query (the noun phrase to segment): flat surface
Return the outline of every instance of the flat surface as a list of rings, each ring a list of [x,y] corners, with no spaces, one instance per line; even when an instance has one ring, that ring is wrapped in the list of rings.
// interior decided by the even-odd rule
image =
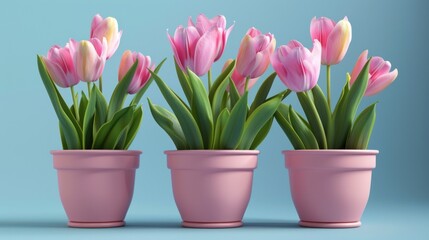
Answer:
[[[0,239],[38,239],[189,239],[283,239],[391,239],[428,239],[427,230],[429,223],[427,216],[429,216],[429,206],[422,204],[374,206],[367,208],[362,221],[362,226],[358,228],[342,229],[327,229],[303,228],[298,226],[298,220],[290,216],[280,216],[276,213],[274,217],[267,217],[261,212],[252,216],[245,216],[243,227],[227,229],[194,229],[181,227],[181,222],[177,215],[170,216],[148,215],[132,215],[126,219],[126,226],[121,228],[99,229],[84,229],[68,228],[66,218],[60,214],[31,217],[6,219],[0,216]]]

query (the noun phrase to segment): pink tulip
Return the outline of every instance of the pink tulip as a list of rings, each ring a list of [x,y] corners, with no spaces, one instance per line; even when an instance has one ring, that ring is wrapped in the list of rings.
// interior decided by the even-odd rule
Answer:
[[[151,60],[150,56],[144,56],[143,54],[136,52],[132,52],[128,50],[123,53],[119,68],[118,75],[118,80],[121,81],[134,63],[138,59],[138,65],[134,75],[130,84],[128,88],[128,93],[133,94],[137,93],[148,81],[151,75],[148,69],[153,70],[155,66],[152,64],[151,66]]]
[[[271,62],[274,69],[284,84],[291,90],[297,92],[303,92],[312,89],[317,83],[320,72],[321,51],[322,53],[321,45],[318,40],[314,40],[313,44],[313,48],[311,51],[303,46],[300,42],[293,40],[286,45],[280,46],[271,57]]]
[[[121,39],[122,31],[118,31],[118,24],[116,18],[108,17],[104,19],[98,14],[94,16],[92,21],[90,34],[90,38],[98,38],[102,42],[104,37],[106,38],[108,47],[106,58],[107,60],[114,54],[118,47]]]
[[[368,85],[364,96],[370,96],[374,95],[383,90],[395,80],[398,75],[398,70],[396,69],[390,71],[391,67],[391,63],[388,61],[386,61],[382,58],[377,56],[372,58],[370,63],[369,72],[369,76]],[[368,50],[364,50],[361,54],[358,59],[354,68],[351,75],[350,83],[353,84],[361,71],[363,67],[368,60]]]
[[[231,78],[235,85],[240,95],[243,95],[245,91],[245,89],[246,77],[241,76],[237,71],[238,70],[234,69],[232,75],[231,73]],[[252,88],[259,78],[258,76],[257,78],[253,78],[249,80],[248,85],[248,90]],[[226,69],[233,60],[234,59],[228,59],[225,63],[222,70],[223,71]]]
[[[347,17],[337,23],[330,19],[325,17],[318,18],[314,17],[311,22],[310,29],[310,33],[313,40],[317,39],[321,43],[322,49],[322,58],[321,62],[325,65],[332,65],[337,64],[342,61],[347,51],[351,41],[352,37],[352,28],[350,23]]]
[[[245,77],[256,78],[261,76],[265,72],[268,67],[270,63],[270,55],[274,52],[276,41],[273,35],[269,33],[267,34],[261,34],[261,32],[255,28],[251,27],[248,31],[242,40],[240,46],[237,58],[236,67],[237,70],[240,75]]]
[[[77,74],[82,81],[88,82],[92,82],[97,80],[101,77],[105,64],[106,60],[107,48],[107,42],[105,38],[103,38],[103,42],[100,42],[97,38],[93,38],[88,41],[86,40],[79,42],[70,39],[70,45],[73,52],[74,50],[74,63],[76,68]]]
[[[47,69],[53,81],[59,86],[65,88],[71,87],[79,83],[79,78],[77,75],[73,61],[73,55],[68,45],[65,47],[55,46],[51,47],[48,52],[47,57],[43,57]]]
[[[217,56],[219,47],[222,43],[222,32],[218,27],[213,27],[205,33],[200,34],[196,27],[191,26],[185,27],[179,26],[175,32],[174,37],[171,37],[168,33],[167,35],[170,41],[176,61],[180,68],[184,71],[188,68],[193,71],[196,75],[200,76],[204,75],[209,71]]]
[[[222,55],[228,39],[230,33],[234,26],[234,24],[227,29],[226,28],[226,18],[222,15],[215,16],[214,18],[210,19],[207,18],[204,14],[200,14],[197,18],[196,23],[195,25],[191,17],[189,17],[188,24],[188,26],[192,26],[196,28],[200,34],[201,35],[211,30],[212,27],[217,27],[218,29],[222,34],[222,40],[217,50],[217,54],[214,61],[216,62],[221,56]]]

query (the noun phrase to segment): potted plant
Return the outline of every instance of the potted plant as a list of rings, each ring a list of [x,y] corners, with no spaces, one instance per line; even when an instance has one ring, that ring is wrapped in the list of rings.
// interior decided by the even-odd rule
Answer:
[[[120,65],[118,77],[119,81],[108,104],[102,92],[102,74],[106,60],[112,56],[118,47],[122,33],[118,28],[117,20],[110,17],[103,19],[100,15],[96,15],[92,20],[90,39],[79,42],[72,39],[65,47],[53,46],[46,56],[37,56],[39,72],[51,101],[59,121],[59,127],[63,150],[52,151],[54,166],[58,171],[58,180],[61,199],[69,220],[69,226],[88,228],[116,227],[124,225],[124,219],[132,198],[134,186],[135,172],[139,165],[139,158],[141,151],[128,150],[140,126],[142,115],[142,108],[139,102],[152,80],[149,68],[158,73],[162,63],[155,69],[149,56],[144,56],[140,53],[133,53],[128,50],[124,52]],[[70,88],[73,105],[68,105],[56,85],[63,88]],[[82,91],[80,95],[76,93],[74,87],[82,81],[87,83],[88,93]],[[129,104],[125,105],[126,96],[130,94],[135,94]],[[98,80],[99,85],[94,84]]]
[[[375,168],[377,150],[367,150],[368,144],[375,121],[376,115],[376,103],[367,107],[356,117],[359,105],[364,95],[368,96],[373,95],[387,87],[397,76],[397,70],[390,71],[391,64],[380,57],[367,58],[368,51],[364,51],[359,58],[352,72],[351,76],[347,73],[347,79],[335,108],[331,110],[330,83],[330,67],[340,62],[347,51],[351,40],[351,26],[347,18],[336,23],[329,18],[312,19],[310,32],[314,42],[312,51],[307,49],[297,41],[290,41],[288,45],[280,46],[271,57],[271,62],[279,77],[286,86],[296,93],[306,117],[301,116],[293,107],[285,104],[280,105],[275,117],[296,150],[284,151],[286,168],[288,168],[292,197],[300,219],[300,226],[334,228],[357,227],[361,225],[360,219],[369,197],[370,191],[372,169]],[[327,97],[317,84],[321,64],[327,65]]]
[[[186,99],[184,100],[166,84],[156,73],[152,73],[161,92],[171,108],[172,112],[149,101],[150,110],[155,120],[171,138],[178,150],[166,151],[168,166],[171,170],[172,182],[174,197],[185,227],[210,228],[238,227],[242,225],[242,219],[250,198],[252,185],[253,171],[256,167],[259,151],[255,150],[265,137],[270,129],[275,113],[281,101],[286,95],[287,91],[268,98],[269,91],[276,75],[272,73],[262,84],[249,108],[248,103],[248,90],[265,71],[269,64],[269,57],[275,49],[275,40],[272,34],[264,34],[252,27],[242,40],[236,61],[231,59],[227,61],[222,71],[212,84],[210,68],[221,56],[232,26],[226,29],[226,21],[224,16],[219,16],[209,19],[203,15],[199,15],[195,25],[191,18],[187,27],[178,26],[173,36],[168,35],[174,54],[177,75]],[[207,89],[200,77],[207,74],[208,80]]]

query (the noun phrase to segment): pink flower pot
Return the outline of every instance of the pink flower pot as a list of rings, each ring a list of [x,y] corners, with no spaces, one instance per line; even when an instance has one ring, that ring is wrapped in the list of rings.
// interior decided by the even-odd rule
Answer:
[[[292,198],[296,209],[300,218],[300,225],[306,227],[339,228],[359,227],[361,224],[360,220],[367,203],[370,192],[372,170],[376,165],[376,158],[377,150],[293,150],[291,151],[284,151],[286,168],[288,168]]]
[[[174,197],[185,227],[204,228],[221,228],[238,227],[242,225],[242,219],[250,199],[253,176],[253,171],[257,166],[257,156],[260,152],[256,150],[182,150],[178,151],[166,151],[168,163],[168,166],[171,170],[172,181]]]
[[[69,227],[93,228],[118,227],[125,225],[124,219],[132,199],[134,187],[135,171],[139,165],[139,159],[140,151],[118,150],[61,150],[57,151],[51,151],[54,163],[54,167],[58,172],[58,176],[59,190],[63,206],[69,219]]]

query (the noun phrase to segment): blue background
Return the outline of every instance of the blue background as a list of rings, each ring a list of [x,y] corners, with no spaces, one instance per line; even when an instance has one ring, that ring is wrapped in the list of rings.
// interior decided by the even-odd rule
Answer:
[[[426,154],[429,131],[427,125],[429,89],[427,47],[428,31],[426,13],[429,7],[426,1],[373,1],[369,0],[355,1],[192,1],[91,1],[9,1],[0,7],[0,112],[0,239],[7,239],[12,233],[16,238],[89,239],[110,239],[179,238],[250,239],[289,237],[302,239],[316,236],[320,238],[397,238],[411,237],[416,239],[429,223],[426,217],[429,213],[428,162]],[[56,117],[37,70],[36,54],[45,55],[51,45],[64,45],[70,37],[80,40],[88,38],[92,18],[96,13],[117,18],[123,34],[118,51],[108,62],[104,74],[104,84],[109,97],[117,80],[117,70],[122,52],[129,48],[150,56],[158,64],[165,56],[169,59],[160,73],[172,88],[180,92],[173,65],[172,51],[166,36],[166,28],[171,35],[179,24],[186,25],[188,17],[204,13],[210,17],[220,14],[225,15],[230,26],[235,20],[235,25],[222,58],[215,66],[213,72],[217,74],[227,58],[235,58],[241,38],[249,27],[254,26],[264,32],[274,33],[278,47],[293,39],[299,40],[308,48],[311,44],[309,29],[310,21],[315,16],[326,16],[338,21],[347,15],[353,27],[353,39],[345,59],[332,69],[333,99],[337,99],[347,71],[351,71],[358,56],[365,49],[369,49],[369,55],[383,57],[399,70],[399,77],[389,88],[374,97],[364,98],[363,107],[379,99],[376,124],[369,148],[381,150],[377,160],[377,168],[373,171],[372,192],[360,229],[326,230],[296,228],[297,216],[290,196],[288,178],[281,151],[292,147],[276,123],[260,149],[259,167],[255,170],[252,198],[244,219],[247,224],[241,229],[201,230],[180,228],[180,218],[173,199],[169,173],[163,151],[175,148],[169,138],[156,124],[149,112],[147,102],[143,101],[145,114],[141,128],[131,148],[142,150],[141,165],[137,172],[134,198],[127,216],[128,228],[92,230],[70,229],[66,227],[66,217],[61,205],[57,188],[56,172],[53,168],[50,150],[61,148]],[[144,95],[157,104],[166,105],[155,84]],[[282,91],[283,86],[278,79],[271,93]],[[298,103],[294,95],[285,100],[298,108]],[[325,87],[325,69],[321,70],[320,86]],[[271,67],[264,76],[272,71]],[[68,91],[62,91],[68,97]]]

